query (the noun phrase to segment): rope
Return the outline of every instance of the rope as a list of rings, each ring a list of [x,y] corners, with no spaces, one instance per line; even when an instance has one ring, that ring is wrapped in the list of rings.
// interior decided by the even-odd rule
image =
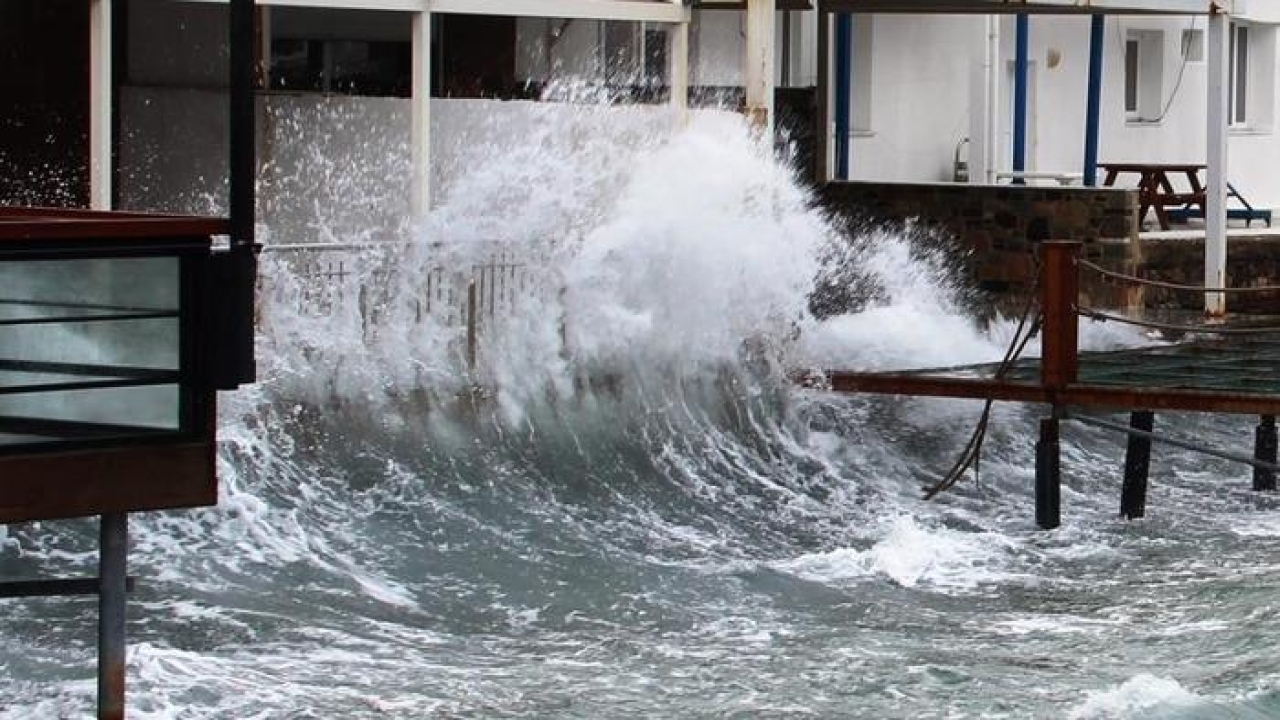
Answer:
[[[1070,420],[1083,424],[1147,439],[1156,442],[1223,459],[1247,464],[1260,469],[1276,471],[1280,470],[1280,465],[1242,454],[1219,450],[1193,442],[1180,440],[1148,431],[1141,430],[1098,418],[1077,414],[1063,415],[1063,419]]]
[[[1220,288],[1181,284],[1144,278],[1109,270],[1084,259],[1079,259],[1077,264],[1107,277],[1137,284],[1150,286],[1179,291],[1184,291],[1202,293],[1233,293],[1238,294],[1249,293],[1280,292],[1280,286],[1232,287],[1224,287]]]
[[[979,478],[980,457],[995,400],[989,398],[985,402],[984,407],[974,431],[960,455],[947,473],[935,484],[925,488],[924,500],[930,500],[954,486],[971,467],[974,471],[976,483]],[[1035,275],[1037,281],[1028,294],[1028,298],[1014,335],[994,375],[995,380],[1002,379],[1014,365],[1029,341],[1039,330],[1042,317],[1038,314],[1031,321],[1038,294],[1038,279],[1040,275],[1037,268]]]
[[[1076,307],[1079,315],[1103,322],[1111,321],[1151,329],[1176,332],[1211,334],[1229,336],[1238,336],[1280,334],[1280,327],[1272,326],[1249,328],[1238,327],[1234,328],[1197,325],[1183,325],[1140,320],[1097,310],[1089,307]]]

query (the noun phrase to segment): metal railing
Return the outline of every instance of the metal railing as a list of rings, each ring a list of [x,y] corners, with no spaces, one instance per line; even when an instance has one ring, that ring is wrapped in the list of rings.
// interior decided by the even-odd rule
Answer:
[[[408,243],[388,243],[266,245],[263,252],[286,257],[289,276],[297,283],[299,311],[321,315],[331,314],[340,303],[357,302],[363,331],[367,336],[380,325],[391,303],[411,303],[415,323],[430,319],[442,326],[464,330],[467,368],[475,370],[482,334],[495,332],[536,289],[529,266],[503,246],[479,253],[483,260],[442,261],[421,271],[421,286],[407,290],[397,277],[394,257],[385,251],[407,248]],[[263,272],[263,283],[272,282],[271,265]]]

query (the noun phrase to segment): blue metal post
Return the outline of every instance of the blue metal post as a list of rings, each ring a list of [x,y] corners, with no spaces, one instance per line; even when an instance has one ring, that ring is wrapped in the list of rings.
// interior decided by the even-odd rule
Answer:
[[[1016,57],[1015,62],[1013,144],[1012,171],[1017,172],[1026,171],[1027,112],[1029,57],[1029,16],[1025,13],[1016,15]],[[1014,183],[1019,185],[1023,182],[1020,178],[1014,177]]]
[[[848,181],[850,169],[850,129],[852,82],[852,16],[846,12],[836,15],[834,51],[835,55],[835,114],[834,118],[835,130],[835,179]]]
[[[1084,159],[1083,180],[1085,186],[1093,187],[1097,185],[1097,172],[1099,147],[1100,113],[1105,31],[1105,16],[1101,14],[1093,14],[1091,21],[1090,48],[1090,58],[1088,72],[1088,92]]]

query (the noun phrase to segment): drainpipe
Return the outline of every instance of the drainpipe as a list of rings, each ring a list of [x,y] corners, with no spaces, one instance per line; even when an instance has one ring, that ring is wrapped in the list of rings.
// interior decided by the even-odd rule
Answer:
[[[835,37],[835,133],[835,180],[848,180],[850,172],[851,99],[852,91],[852,16],[846,12],[836,16]]]
[[[1097,186],[1097,173],[1100,126],[1100,107],[1102,82],[1105,18],[1104,14],[1094,14],[1091,19],[1090,48],[1090,56],[1088,72],[1088,102],[1087,106],[1083,180],[1085,186],[1092,187]]]
[[[1001,64],[1000,60],[1001,34],[1000,17],[993,15],[986,16],[985,86],[985,125],[983,136],[984,181],[988,184],[996,184],[999,161],[999,142],[1000,132],[998,119],[1000,115]]]
[[[1016,56],[1015,60],[1013,144],[1012,171],[1017,172],[1026,171],[1027,111],[1028,72],[1029,66],[1029,16],[1024,13],[1016,16]],[[1023,180],[1015,176],[1013,184],[1023,184]]]

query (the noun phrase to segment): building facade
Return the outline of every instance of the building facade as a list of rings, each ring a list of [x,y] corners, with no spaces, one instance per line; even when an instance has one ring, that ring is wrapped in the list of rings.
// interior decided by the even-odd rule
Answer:
[[[324,139],[332,149],[343,147],[341,133],[357,131],[391,139],[369,151],[414,156],[421,104],[414,101],[414,75],[430,74],[426,90],[439,110],[456,101],[485,103],[534,100],[669,104],[687,82],[688,104],[739,107],[745,103],[751,17],[744,3],[674,5],[660,1],[564,0],[565,17],[555,17],[554,1],[515,3],[539,9],[514,15],[432,13],[426,59],[415,54],[416,12],[380,8],[397,4],[350,1],[260,7],[260,106],[263,169],[308,161],[294,145]],[[91,8],[106,6],[111,63],[109,116],[110,140],[110,201],[116,208],[206,211],[218,206],[225,160],[226,8],[221,3],[166,0],[0,0],[0,37],[4,64],[32,71],[0,73],[0,92],[10,106],[0,117],[0,201],[79,206],[90,203],[93,113],[91,65],[96,33]],[[787,139],[828,150],[816,173],[831,178],[841,165],[834,153],[846,151],[849,179],[891,182],[1004,182],[1012,165],[1016,22],[1012,16],[858,13],[851,19],[847,66],[818,88],[820,46],[817,13],[806,0],[783,2],[773,16],[770,71],[781,132]],[[1111,15],[1106,20],[1099,157],[1104,162],[1205,162],[1207,79],[1204,16]],[[1083,168],[1090,20],[1081,15],[1034,15],[1028,22],[1026,171],[1074,180]],[[1259,207],[1280,207],[1280,177],[1270,170],[1280,158],[1275,126],[1278,8],[1262,0],[1236,1],[1231,29],[1229,180]],[[280,109],[322,105],[345,107],[347,126],[278,128]],[[817,121],[818,92],[848,101],[848,143],[834,142],[835,125]],[[446,182],[450,163],[430,156],[439,139],[425,152],[434,182]],[[634,16],[653,15],[656,21],[615,19],[619,4]],[[427,126],[448,135],[447,120],[428,116]],[[847,76],[847,93],[835,86]]]

